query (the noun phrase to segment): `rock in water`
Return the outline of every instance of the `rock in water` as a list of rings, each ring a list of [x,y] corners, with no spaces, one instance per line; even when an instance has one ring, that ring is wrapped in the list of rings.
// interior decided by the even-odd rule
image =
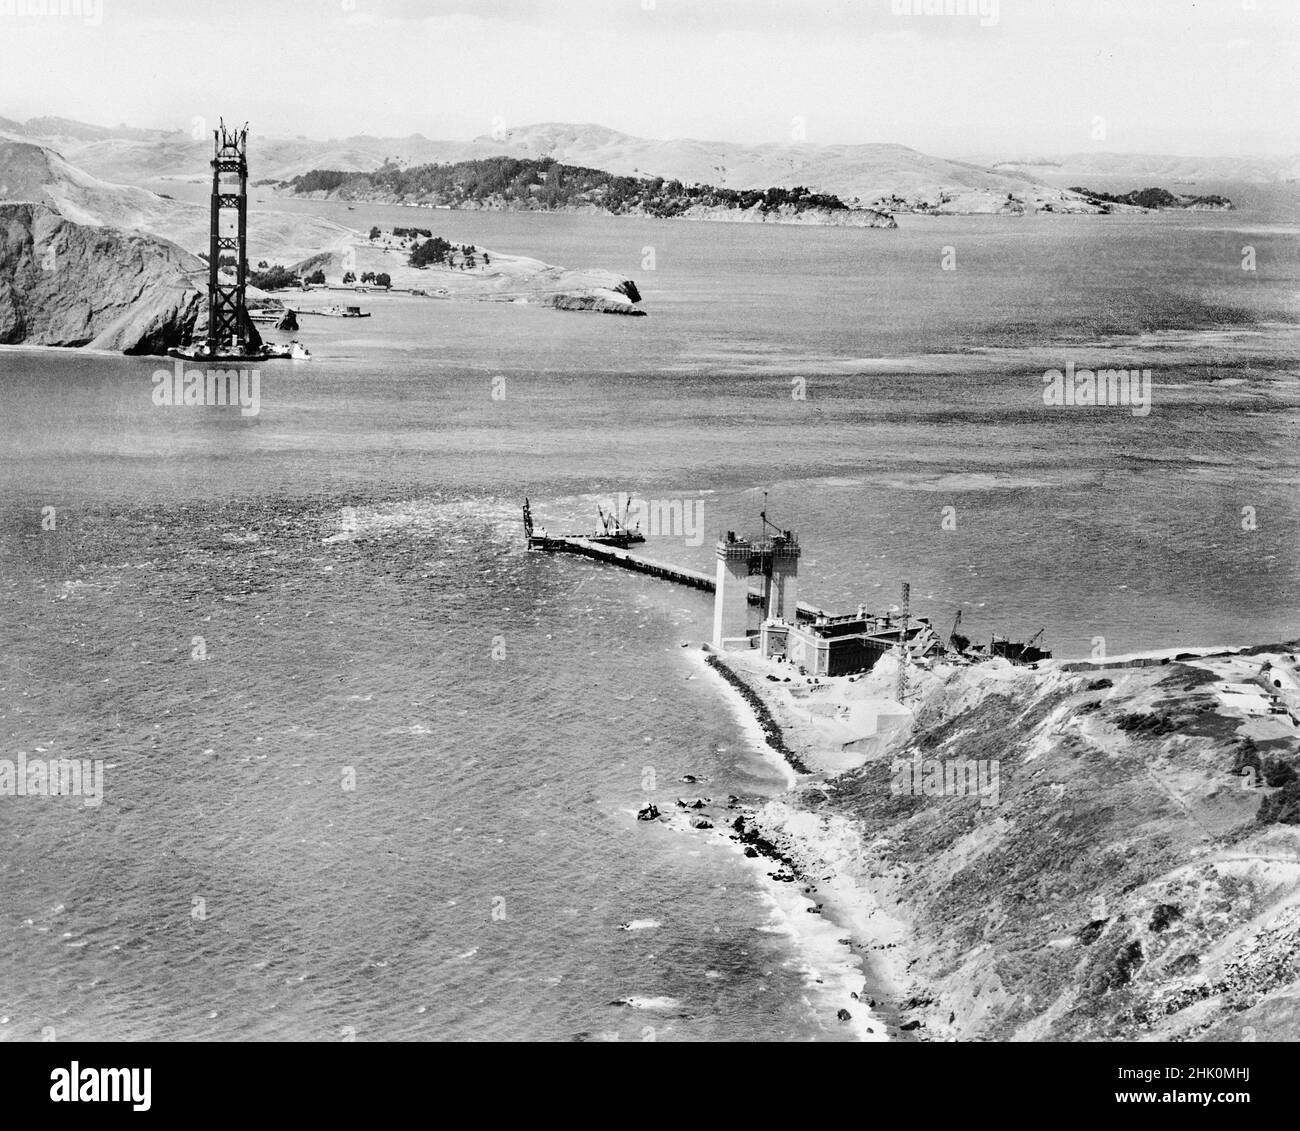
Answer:
[[[598,289],[589,293],[575,294],[552,294],[544,295],[538,300],[539,304],[567,311],[584,311],[632,316],[646,316],[647,312],[618,297],[622,292]]]
[[[842,1023],[851,1020],[851,1014],[846,1008],[840,1008],[837,1013],[837,1017]]]
[[[183,343],[192,331],[203,303],[207,265],[175,245],[156,238],[70,222],[43,204],[21,203],[0,204],[0,343],[88,347],[134,354],[155,354]]]

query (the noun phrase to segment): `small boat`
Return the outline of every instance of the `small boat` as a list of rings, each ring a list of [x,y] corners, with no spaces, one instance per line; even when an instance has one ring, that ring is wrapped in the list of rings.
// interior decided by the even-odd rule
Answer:
[[[310,360],[312,355],[306,346],[295,339],[287,345],[265,343],[257,349],[248,353],[209,352],[205,343],[168,349],[165,355],[178,359],[196,362],[235,363],[257,362],[269,360]]]
[[[357,306],[341,306],[335,305],[313,313],[325,316],[347,318],[362,318],[371,316],[370,312],[364,312]]]

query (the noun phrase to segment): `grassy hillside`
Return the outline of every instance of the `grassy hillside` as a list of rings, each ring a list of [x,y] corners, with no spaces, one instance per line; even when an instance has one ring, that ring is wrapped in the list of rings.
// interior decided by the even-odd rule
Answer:
[[[1287,716],[1238,708],[1263,659],[1294,670],[1294,642],[1256,659],[1224,656],[1089,673],[972,667],[929,678],[910,739],[899,750],[801,792],[791,810],[760,813],[760,826],[780,845],[782,829],[800,820],[856,829],[857,849],[837,861],[793,842],[786,846],[815,893],[826,876],[846,870],[884,913],[906,926],[897,953],[907,956],[901,1002],[906,1026],[927,1039],[1292,1039],[1300,994],[1300,797],[1297,728]],[[994,798],[899,790],[896,758],[942,768],[965,758],[999,768]]]
[[[1128,205],[1151,209],[1198,209],[1231,210],[1232,202],[1221,195],[1179,195],[1162,188],[1155,187],[1115,194],[1093,190],[1073,185],[1071,191],[1079,193],[1091,200],[1103,203]]]

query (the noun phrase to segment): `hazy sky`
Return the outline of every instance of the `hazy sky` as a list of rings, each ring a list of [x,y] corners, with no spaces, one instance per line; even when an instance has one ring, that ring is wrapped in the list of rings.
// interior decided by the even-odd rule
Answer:
[[[1201,154],[1300,152],[1300,0],[945,0],[963,14],[925,14],[940,0],[0,0],[0,116],[56,114],[98,123],[187,128],[194,117],[250,120],[260,133],[330,137],[359,133],[467,138],[506,126],[546,121],[593,122],[651,137],[687,136],[742,141],[789,141],[801,125],[809,142],[890,141],[945,155],[1111,150]],[[62,4],[68,15],[38,15]]]

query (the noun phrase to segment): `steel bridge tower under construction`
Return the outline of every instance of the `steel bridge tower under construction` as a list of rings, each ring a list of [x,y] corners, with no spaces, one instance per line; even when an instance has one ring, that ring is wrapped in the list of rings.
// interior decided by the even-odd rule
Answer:
[[[214,134],[213,174],[211,200],[208,299],[207,349],[210,355],[252,356],[262,347],[262,340],[247,311],[246,298],[248,264],[247,247],[247,124],[239,129],[227,129],[223,120]],[[222,281],[222,255],[234,255],[235,282]],[[233,233],[222,220],[232,213],[234,217]]]

